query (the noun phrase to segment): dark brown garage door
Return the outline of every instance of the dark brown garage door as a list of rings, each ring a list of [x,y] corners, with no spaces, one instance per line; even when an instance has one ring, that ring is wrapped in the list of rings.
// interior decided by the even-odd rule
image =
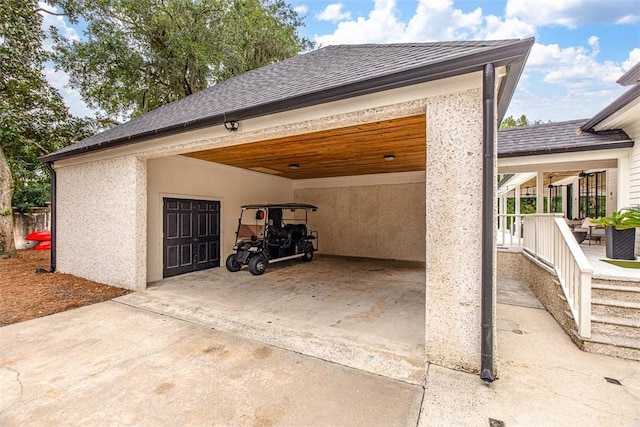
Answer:
[[[163,239],[163,277],[168,277],[189,272],[216,267],[220,266],[220,203],[215,201],[164,198],[163,209],[164,222]]]

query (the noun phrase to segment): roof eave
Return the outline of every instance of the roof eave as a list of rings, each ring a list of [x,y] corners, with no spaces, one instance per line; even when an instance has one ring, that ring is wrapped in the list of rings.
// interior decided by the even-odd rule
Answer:
[[[39,158],[44,162],[52,162],[92,152],[114,148],[142,141],[210,126],[221,125],[228,120],[239,121],[282,112],[350,98],[470,73],[482,70],[485,64],[492,63],[496,66],[507,66],[509,71],[499,90],[498,97],[498,121],[502,121],[534,41],[533,37],[468,55],[455,58],[449,60],[342,86],[243,109],[227,112],[223,114],[168,127],[88,146],[84,146],[60,153],[53,153]]]
[[[595,127],[614,114],[619,110],[627,105],[640,96],[640,83],[626,92],[603,109],[587,122],[579,128],[583,131],[590,132],[596,132]]]
[[[592,151],[608,150],[624,148],[629,148],[634,146],[634,141],[630,140],[613,143],[593,145],[591,145],[567,148],[559,148],[543,150],[527,151],[518,151],[514,152],[498,153],[498,158],[528,157],[530,156],[554,154],[560,154],[577,152]]]

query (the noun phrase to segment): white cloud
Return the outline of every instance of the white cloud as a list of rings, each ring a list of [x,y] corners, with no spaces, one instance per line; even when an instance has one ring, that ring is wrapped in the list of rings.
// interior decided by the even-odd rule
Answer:
[[[344,21],[339,23],[334,33],[315,37],[315,41],[321,46],[340,44],[379,43],[398,42],[405,29],[405,24],[398,21],[396,14],[394,0],[376,0],[373,8],[367,18],[359,17],[355,20]]]
[[[536,0],[534,4],[531,0],[507,0],[505,11],[507,18],[517,18],[534,25],[558,25],[573,28],[583,24],[603,23],[622,24],[631,24],[640,21],[640,9],[636,0]]]
[[[79,36],[75,28],[70,26],[63,16],[52,15],[52,13],[59,13],[62,12],[56,7],[52,6],[47,3],[41,1],[37,4],[39,8],[49,11],[50,13],[40,12],[43,19],[42,28],[47,32],[51,26],[56,28],[63,37],[73,40],[80,40]],[[48,38],[44,41],[43,46],[46,50],[51,51],[53,50],[53,44],[52,39]]]
[[[321,21],[325,21],[336,22],[343,21],[347,20],[351,18],[351,13],[348,11],[344,11],[342,10],[344,6],[342,3],[336,3],[334,4],[330,4],[321,12],[316,15],[316,18]]]
[[[477,31],[482,23],[482,12],[481,8],[477,8],[473,11],[469,13],[464,13],[458,9],[453,9],[453,0],[440,0],[436,1],[424,0],[420,0],[417,7],[414,15],[409,21],[405,31],[401,38],[404,41],[431,41],[464,39],[473,36]]]
[[[625,72],[629,70],[634,66],[639,63],[640,63],[640,48],[634,48],[633,50],[629,52],[628,59],[626,60],[622,63],[622,67]]]
[[[78,90],[69,87],[69,77],[63,70],[56,70],[51,67],[45,67],[44,71],[45,77],[50,84],[56,89],[57,89],[64,100],[71,114],[77,117],[95,116],[95,111],[89,108],[83,100]]]
[[[598,37],[591,36],[588,41],[591,50],[584,47],[572,47],[562,48],[556,44],[544,45],[535,43],[527,63],[527,68],[543,74],[543,82],[565,87],[570,91],[580,93],[586,90],[592,91],[600,89],[604,90],[614,88],[616,80],[623,74],[622,64],[617,64],[612,61],[599,62],[597,57],[599,53]]]
[[[293,10],[300,15],[305,15],[308,13],[309,9],[306,5],[301,5],[294,7]]]
[[[321,45],[359,43],[420,42],[450,40],[525,38],[536,35],[536,27],[517,18],[501,19],[492,15],[484,17],[481,7],[467,13],[454,7],[454,0],[418,0],[414,14],[406,21],[399,20],[395,0],[376,0],[368,16],[340,22],[333,34],[316,35],[315,41]]]
[[[520,39],[536,36],[536,27],[529,23],[523,21],[517,18],[508,18],[503,20],[493,15],[489,15],[484,18],[484,26],[477,31],[475,35],[477,39],[495,40],[519,38]]]

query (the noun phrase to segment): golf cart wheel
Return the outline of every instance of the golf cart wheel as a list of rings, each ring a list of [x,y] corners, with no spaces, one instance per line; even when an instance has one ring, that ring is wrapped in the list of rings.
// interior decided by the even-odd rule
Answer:
[[[314,249],[312,243],[307,243],[305,246],[304,253],[301,259],[303,263],[304,262],[311,262],[313,259],[314,253]]]
[[[249,267],[249,271],[254,275],[259,275],[263,274],[267,267],[268,263],[265,257],[259,255],[254,257],[250,260],[248,265]]]
[[[241,263],[237,262],[236,258],[236,254],[231,254],[227,257],[226,262],[226,268],[231,272],[235,272],[240,271],[242,267]]]

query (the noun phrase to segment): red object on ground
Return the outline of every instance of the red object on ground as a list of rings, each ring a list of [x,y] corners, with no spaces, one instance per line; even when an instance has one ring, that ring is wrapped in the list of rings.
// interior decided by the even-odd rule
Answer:
[[[37,232],[33,232],[26,236],[26,240],[32,240],[42,242],[51,240],[51,232],[49,231],[35,231]]]
[[[40,241],[34,248],[34,250],[50,250],[51,248],[51,241]]]

